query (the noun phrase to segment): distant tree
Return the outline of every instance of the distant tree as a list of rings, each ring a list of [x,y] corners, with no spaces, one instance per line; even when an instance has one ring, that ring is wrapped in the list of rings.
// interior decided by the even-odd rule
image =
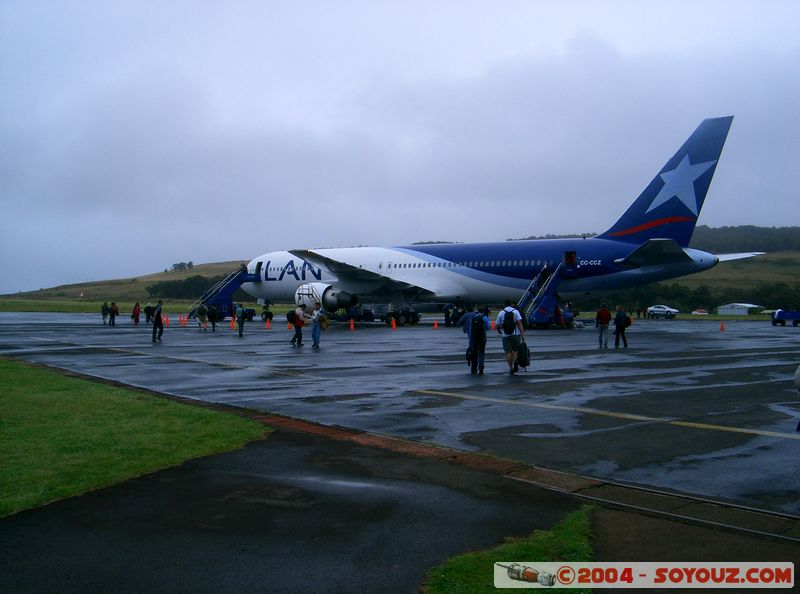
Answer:
[[[161,281],[146,287],[149,296],[154,297],[178,299],[194,299],[198,298],[209,288],[224,278],[224,275],[212,277],[207,277],[200,275],[195,275],[182,280],[166,281]]]
[[[795,251],[800,250],[800,227],[759,227],[750,225],[715,228],[702,225],[696,227],[690,244],[693,248],[714,253],[730,253],[752,251]]]
[[[436,240],[433,240],[429,241],[421,241],[415,242],[411,245],[423,245],[442,244],[463,243],[463,242],[444,241]]]

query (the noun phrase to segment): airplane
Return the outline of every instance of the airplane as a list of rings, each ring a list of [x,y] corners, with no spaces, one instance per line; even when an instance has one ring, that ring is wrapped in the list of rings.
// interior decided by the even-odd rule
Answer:
[[[705,119],[656,175],[621,217],[605,232],[589,238],[501,241],[486,243],[421,244],[395,247],[364,247],[288,250],[265,253],[250,261],[241,288],[264,304],[277,303],[304,303],[311,309],[317,300],[329,311],[365,304],[401,311],[422,311],[430,305],[457,304],[499,304],[510,298],[514,302],[543,271],[558,271],[558,293],[562,300],[574,300],[708,270],[721,261],[756,256],[756,252],[718,256],[688,247],[734,116]]]

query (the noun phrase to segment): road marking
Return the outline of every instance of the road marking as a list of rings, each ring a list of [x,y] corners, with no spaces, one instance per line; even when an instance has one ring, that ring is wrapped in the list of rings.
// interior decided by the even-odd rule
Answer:
[[[594,415],[628,420],[654,422],[695,429],[710,430],[789,439],[800,440],[800,433],[785,433],[737,427],[682,421],[675,418],[646,416],[610,411],[588,407],[569,406],[480,396],[460,393],[431,390],[414,390],[418,394],[449,397],[461,399],[509,405]]]

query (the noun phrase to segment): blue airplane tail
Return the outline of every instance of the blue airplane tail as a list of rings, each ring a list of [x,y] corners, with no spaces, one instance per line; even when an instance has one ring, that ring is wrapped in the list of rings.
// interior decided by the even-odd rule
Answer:
[[[651,239],[673,239],[682,247],[688,247],[698,217],[734,116],[705,119],[688,139],[666,164],[617,222],[598,238],[641,244]]]

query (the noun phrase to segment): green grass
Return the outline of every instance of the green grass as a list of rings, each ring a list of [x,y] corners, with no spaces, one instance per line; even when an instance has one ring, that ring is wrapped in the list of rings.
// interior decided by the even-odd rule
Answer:
[[[79,313],[90,313],[97,314],[97,319],[100,320],[102,301],[91,301],[63,299],[37,299],[22,297],[6,297],[0,298],[0,312]],[[163,311],[171,315],[186,314],[189,308],[195,301],[188,300],[164,300]],[[120,316],[118,323],[124,324],[130,321],[130,315],[135,302],[118,301]],[[269,309],[277,315],[286,312],[296,306],[289,304],[272,304]],[[254,302],[243,301],[246,307],[253,307],[259,316],[263,307]],[[149,300],[141,300],[139,306],[144,307]],[[158,299],[149,299],[154,305]],[[144,321],[144,312],[140,319]],[[108,300],[108,305],[113,301]]]
[[[432,594],[476,594],[497,592],[494,586],[494,562],[510,562],[591,561],[593,556],[590,538],[590,506],[585,506],[580,509],[567,515],[564,520],[548,531],[536,531],[528,537],[511,539],[496,548],[484,551],[472,552],[449,559],[445,563],[430,570],[423,590]],[[588,590],[573,589],[569,592],[588,592]]]
[[[59,313],[96,313],[99,321],[101,308],[103,301],[95,301],[75,299],[40,299],[21,297],[2,297],[0,301],[0,312],[36,312]],[[186,313],[193,301],[185,300],[166,300],[163,307],[165,312],[173,314]],[[122,321],[129,319],[135,302],[117,301]],[[142,308],[147,304],[148,300],[143,300],[139,302]],[[150,299],[151,304],[156,304],[157,299]],[[141,313],[141,320],[144,320],[144,313]],[[111,304],[112,300],[108,299],[106,303]]]
[[[237,449],[250,441],[264,438],[268,431],[262,424],[233,415],[171,401],[141,391],[125,389],[63,375],[55,371],[0,358],[0,513],[0,517],[84,492],[118,483],[130,478],[179,464],[188,459]]]
[[[800,273],[800,252],[790,251],[784,251],[765,254],[754,258],[722,262],[713,268],[703,272],[682,277],[669,282],[676,282],[691,289],[695,289],[701,285],[706,285],[714,291],[730,288],[737,288],[754,287],[760,284],[768,284],[780,282],[786,282],[793,283]]]

